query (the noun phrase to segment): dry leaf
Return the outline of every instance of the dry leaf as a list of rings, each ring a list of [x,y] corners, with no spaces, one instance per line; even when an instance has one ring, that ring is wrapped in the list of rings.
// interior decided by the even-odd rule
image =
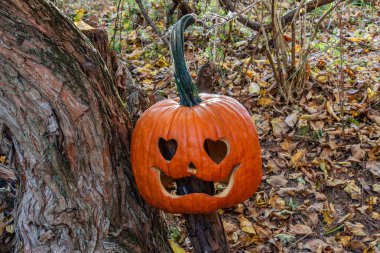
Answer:
[[[290,233],[294,235],[307,235],[312,233],[312,229],[307,225],[303,224],[298,224],[294,225],[290,225],[289,230]]]
[[[270,123],[271,123],[273,131],[273,135],[276,137],[280,137],[285,133],[287,132],[289,128],[286,124],[284,120],[285,119],[281,117],[277,117],[279,118],[272,119]]]
[[[359,187],[355,184],[355,180],[349,180],[345,188],[344,187],[344,191],[350,195],[352,199],[359,200],[361,197],[361,188]]]
[[[251,222],[246,218],[242,215],[240,215],[239,214],[238,219],[240,223],[241,230],[247,233],[252,234],[256,234],[255,229],[253,227]]]
[[[340,119],[336,114],[333,109],[329,101],[326,101],[326,108],[329,113],[335,120],[340,121]]]
[[[280,174],[282,175],[276,175],[268,177],[266,181],[267,183],[275,187],[281,187],[285,186],[288,182],[288,180],[286,180],[284,174]]]
[[[306,150],[302,149],[300,150],[298,150],[291,158],[291,164],[294,166],[292,167],[297,167],[300,162],[306,153]]]
[[[260,86],[256,83],[252,82],[254,83],[251,83],[248,89],[249,93],[252,94],[260,94]]]
[[[359,236],[366,236],[366,234],[364,230],[365,226],[364,225],[360,223],[355,223],[355,224],[348,222],[343,223],[345,224],[346,228],[354,234],[354,235]]]
[[[380,177],[380,161],[368,161],[366,165],[366,169],[368,169],[374,176],[379,177]]]
[[[273,105],[274,104],[274,100],[272,98],[268,97],[260,97],[257,102],[257,104],[264,107]]]
[[[298,120],[298,113],[296,112],[291,114],[285,118],[285,122],[288,126],[293,127],[294,127]]]
[[[352,145],[351,149],[352,155],[349,159],[351,161],[361,162],[364,158],[366,154],[366,152],[362,149],[360,144],[355,144],[357,145]]]
[[[175,243],[171,240],[169,238],[169,242],[172,249],[174,253],[186,253],[186,251],[181,247]]]

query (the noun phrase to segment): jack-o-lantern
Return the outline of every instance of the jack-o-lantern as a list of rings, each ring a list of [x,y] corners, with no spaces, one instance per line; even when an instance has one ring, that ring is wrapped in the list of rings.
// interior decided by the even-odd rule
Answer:
[[[183,32],[191,24],[195,22],[195,16],[187,15],[174,25],[171,35],[171,49],[175,67],[175,74],[179,99],[166,99],[155,104],[145,111],[137,123],[132,136],[131,159],[134,177],[139,191],[145,200],[153,206],[168,212],[194,214],[209,213],[220,208],[231,207],[247,199],[254,194],[260,183],[262,175],[262,168],[261,154],[258,136],[251,118],[246,109],[234,99],[226,96],[209,94],[199,94],[189,75],[184,58],[184,45]],[[207,182],[226,182],[228,186],[222,191],[214,195],[209,195],[201,192],[179,193],[166,189],[165,184],[168,179],[179,180],[188,177]]]

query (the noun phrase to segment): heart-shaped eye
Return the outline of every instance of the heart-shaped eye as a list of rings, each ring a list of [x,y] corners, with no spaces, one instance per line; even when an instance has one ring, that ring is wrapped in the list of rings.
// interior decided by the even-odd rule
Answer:
[[[165,160],[170,161],[174,156],[176,152],[178,145],[175,139],[166,140],[162,138],[160,138],[158,142],[158,144],[161,154],[164,158]]]
[[[229,147],[227,140],[222,140],[220,139],[216,141],[210,140],[212,139],[206,139],[204,143],[204,148],[206,152],[213,161],[218,164],[227,156]]]

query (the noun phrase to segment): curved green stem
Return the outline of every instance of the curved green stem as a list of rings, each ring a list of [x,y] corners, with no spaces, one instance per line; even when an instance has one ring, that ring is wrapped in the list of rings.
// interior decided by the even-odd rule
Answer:
[[[180,99],[180,104],[189,107],[191,107],[199,104],[203,101],[200,97],[196,87],[193,82],[187,68],[184,56],[184,30],[196,21],[196,17],[192,14],[189,14],[182,17],[179,21],[174,24],[171,34],[170,39],[170,47],[172,56],[174,63],[176,84]]]

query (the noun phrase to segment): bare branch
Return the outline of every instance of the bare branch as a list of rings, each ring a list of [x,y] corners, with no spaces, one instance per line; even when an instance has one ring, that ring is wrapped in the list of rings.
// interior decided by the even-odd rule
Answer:
[[[239,13],[237,19],[239,22],[251,29],[255,31],[260,31],[261,27],[261,24],[252,21],[247,18]],[[321,6],[334,2],[336,0],[313,0],[307,3],[306,4],[306,9],[305,13],[307,13]],[[300,7],[298,7],[288,12],[283,16],[281,17],[281,21],[282,25],[286,25],[290,23],[295,15],[298,15]],[[229,0],[220,0],[221,5],[225,7],[228,11],[234,12],[238,12],[236,10],[236,5]],[[270,24],[269,26],[265,26],[265,29],[269,31],[272,30],[272,26]]]
[[[142,0],[136,0],[136,4],[137,3],[142,14],[149,25],[150,26],[151,26],[153,30],[160,38],[165,44],[168,48],[169,46],[169,42],[163,35],[159,30],[152,20],[150,18],[146,10],[141,1]]]

